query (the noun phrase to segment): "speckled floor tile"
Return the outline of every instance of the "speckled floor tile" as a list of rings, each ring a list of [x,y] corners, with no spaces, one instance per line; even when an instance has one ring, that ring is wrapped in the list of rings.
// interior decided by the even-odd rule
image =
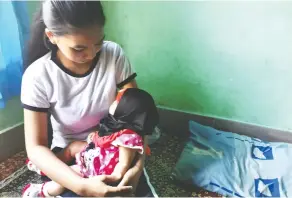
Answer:
[[[25,165],[26,156],[26,152],[22,151],[13,156],[1,163],[0,164],[0,181],[4,180],[6,178],[20,168]]]

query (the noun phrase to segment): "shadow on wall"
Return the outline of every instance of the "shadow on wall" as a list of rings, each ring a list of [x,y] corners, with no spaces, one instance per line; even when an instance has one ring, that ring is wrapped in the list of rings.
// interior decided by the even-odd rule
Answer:
[[[8,64],[7,64],[5,69],[0,70],[0,108],[4,108],[5,106],[5,101],[6,101],[15,96],[18,96],[20,92],[21,88],[21,84],[22,72],[21,67],[22,69],[22,61],[19,61],[15,62],[11,62]]]
[[[20,90],[22,74],[22,69],[23,49],[26,42],[29,36],[29,18],[27,10],[27,1],[0,1],[0,26],[5,27],[5,31],[0,31],[0,108],[4,108],[7,100],[11,99],[11,97],[20,95]]]

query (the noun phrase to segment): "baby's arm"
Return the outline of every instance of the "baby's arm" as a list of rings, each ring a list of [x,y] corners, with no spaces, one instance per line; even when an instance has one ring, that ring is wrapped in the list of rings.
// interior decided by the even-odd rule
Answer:
[[[87,144],[87,142],[83,141],[75,141],[71,143],[61,151],[55,155],[60,159],[60,160],[66,163],[71,163],[73,159],[74,160],[76,153],[78,153],[82,151]]]
[[[122,179],[122,178],[124,175],[128,170],[132,164],[133,161],[136,155],[138,150],[137,149],[129,148],[121,146],[119,148],[119,161],[116,166],[112,174],[113,175],[115,175],[118,179]]]

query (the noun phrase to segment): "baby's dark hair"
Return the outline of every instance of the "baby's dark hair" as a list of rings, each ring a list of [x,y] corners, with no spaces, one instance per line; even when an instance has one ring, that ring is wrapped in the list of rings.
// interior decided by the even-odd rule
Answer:
[[[38,11],[35,15],[32,23],[31,30],[31,36],[29,41],[26,47],[26,54],[24,58],[24,70],[31,64],[39,58],[43,56],[55,47],[57,47],[50,43],[48,39],[45,35],[45,28],[48,28],[54,35],[59,36],[76,32],[80,29],[96,25],[103,27],[105,23],[105,18],[101,3],[100,1],[76,1],[72,0],[68,1],[58,0],[45,0],[41,5]]]

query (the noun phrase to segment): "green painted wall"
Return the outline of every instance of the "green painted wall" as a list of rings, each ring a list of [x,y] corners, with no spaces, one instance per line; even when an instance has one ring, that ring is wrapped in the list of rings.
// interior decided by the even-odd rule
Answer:
[[[10,127],[21,122],[23,122],[23,110],[21,106],[20,98],[19,97],[15,97],[13,98],[7,102],[7,106],[3,109],[0,109],[0,131]],[[34,14],[36,8],[39,4],[39,2],[35,1],[29,1],[27,5],[29,10],[30,18],[32,18],[33,12]],[[0,1],[0,5],[1,7],[1,3]]]
[[[30,16],[30,20],[32,20],[33,16],[37,9],[40,5],[40,1],[27,1],[28,11],[28,12]]]
[[[108,39],[116,41],[122,45],[139,75],[138,80],[139,85],[152,93],[160,106],[212,116],[225,118],[284,129],[292,130],[292,95],[291,91],[292,83],[292,2],[286,2],[157,2],[153,1],[143,2],[103,2],[107,18],[106,34]],[[0,130],[15,124],[23,119],[18,97],[8,102],[8,108],[0,111]],[[35,1],[28,1],[30,17],[40,3]]]
[[[292,2],[217,2],[213,1],[195,2],[121,1],[119,2],[103,2],[107,18],[106,34],[108,39],[118,42],[123,46],[138,74],[138,82],[140,86],[150,91],[154,96],[159,105],[166,107],[205,115],[230,119],[288,130],[292,130],[292,11]]]
[[[19,97],[15,97],[13,98],[7,102],[7,106],[3,109],[0,109],[0,132],[5,129],[13,126],[21,122],[23,122],[23,112],[20,101]]]

